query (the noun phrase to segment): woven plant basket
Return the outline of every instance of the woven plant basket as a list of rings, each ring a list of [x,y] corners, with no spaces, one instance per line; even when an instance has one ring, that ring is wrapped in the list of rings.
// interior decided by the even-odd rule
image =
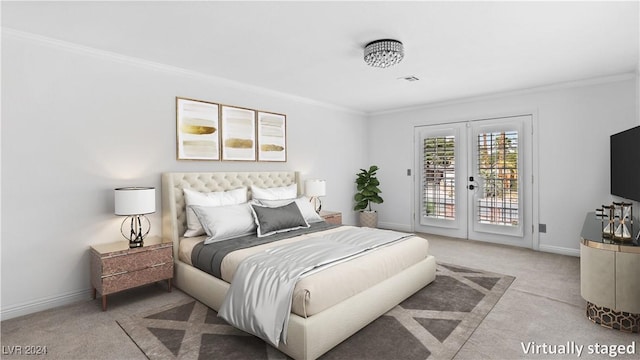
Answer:
[[[377,228],[378,219],[378,216],[376,211],[361,211],[359,215],[360,226],[365,227]]]

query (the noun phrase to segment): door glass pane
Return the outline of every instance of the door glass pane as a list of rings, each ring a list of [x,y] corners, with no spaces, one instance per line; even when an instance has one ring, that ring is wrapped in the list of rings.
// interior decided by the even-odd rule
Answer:
[[[441,136],[437,137],[428,137],[423,140],[423,167],[424,171],[423,178],[423,207],[424,211],[423,216],[439,219],[455,219],[455,136]]]
[[[518,199],[519,201],[518,190],[519,183],[518,172],[518,131],[510,131],[506,132],[488,132],[478,134],[478,172],[481,182],[477,200],[479,223],[507,226],[518,226],[520,217]]]

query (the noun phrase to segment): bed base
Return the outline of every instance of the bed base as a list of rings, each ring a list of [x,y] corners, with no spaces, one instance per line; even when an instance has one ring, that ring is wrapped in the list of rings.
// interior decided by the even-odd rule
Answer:
[[[287,345],[281,344],[278,349],[294,359],[316,359],[434,280],[436,263],[434,256],[429,256],[422,261],[410,267],[390,278],[317,314],[306,318],[291,313],[287,332],[288,336]],[[229,284],[185,263],[177,261],[175,265],[175,286],[218,312],[228,288]]]

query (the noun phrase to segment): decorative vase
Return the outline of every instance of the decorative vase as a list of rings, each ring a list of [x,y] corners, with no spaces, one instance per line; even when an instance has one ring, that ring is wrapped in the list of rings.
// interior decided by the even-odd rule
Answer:
[[[365,227],[377,228],[378,219],[377,212],[375,211],[361,211],[359,216],[360,226]]]

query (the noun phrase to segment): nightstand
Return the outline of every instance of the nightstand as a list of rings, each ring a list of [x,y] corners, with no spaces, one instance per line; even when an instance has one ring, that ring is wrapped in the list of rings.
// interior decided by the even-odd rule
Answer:
[[[324,211],[320,211],[319,215],[329,224],[342,225],[342,216],[341,212],[330,211],[326,211],[322,210]]]
[[[107,304],[107,295],[132,288],[163,280],[168,280],[168,291],[171,292],[171,280],[173,276],[173,244],[169,242],[163,242],[161,237],[149,237],[144,240],[144,246],[136,248],[129,248],[129,244],[126,240],[112,243],[94,245],[90,247],[91,261],[91,281],[93,289],[93,296],[95,300],[98,292],[102,295],[102,309],[106,312]]]

